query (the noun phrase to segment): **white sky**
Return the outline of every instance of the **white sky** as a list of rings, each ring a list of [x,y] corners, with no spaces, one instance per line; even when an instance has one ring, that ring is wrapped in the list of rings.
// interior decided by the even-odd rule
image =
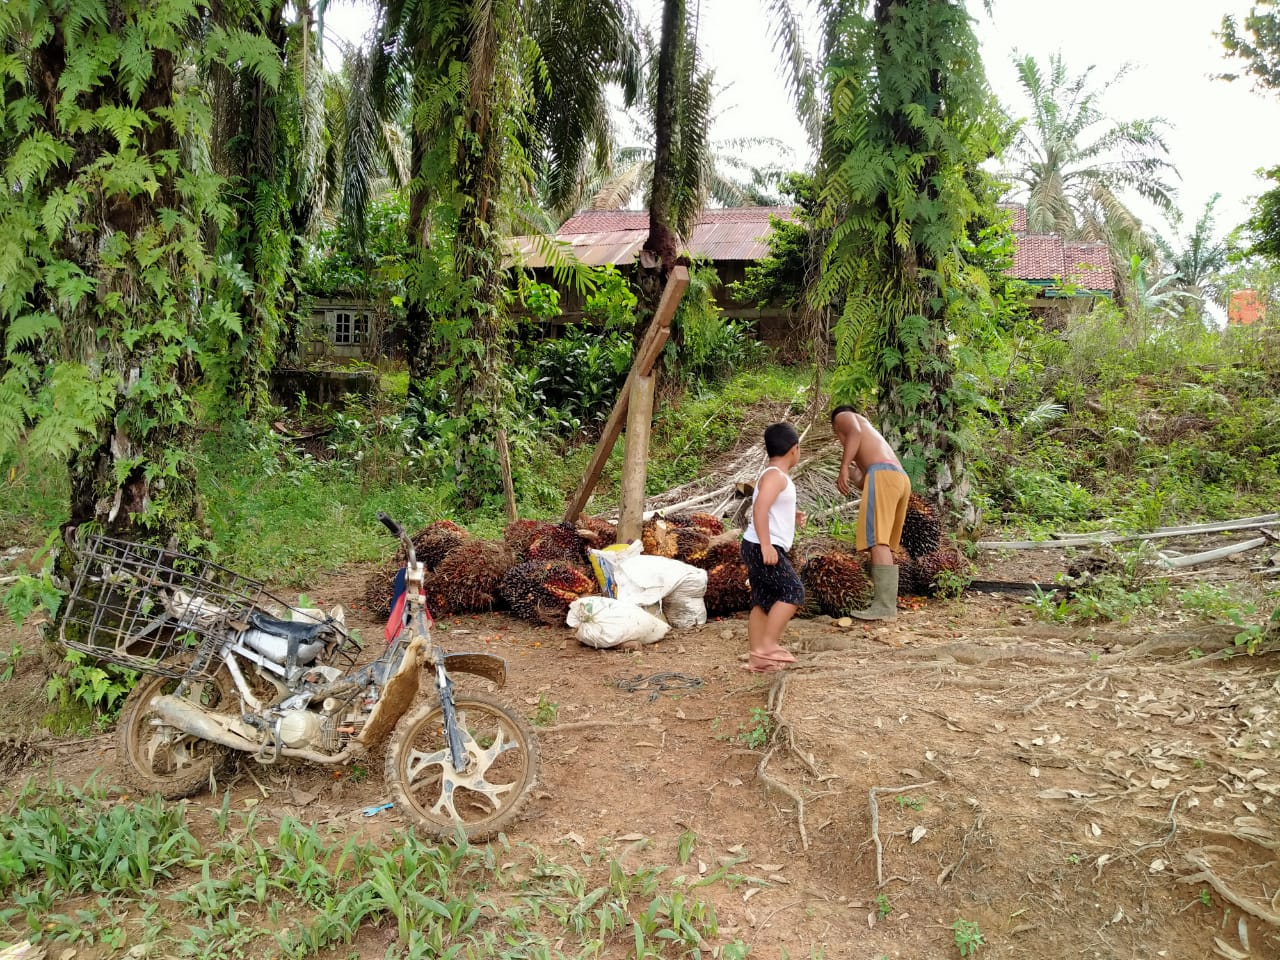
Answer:
[[[1250,3],[1227,0],[996,0],[990,18],[977,0],[970,0],[990,82],[998,97],[1017,117],[1025,110],[1012,61],[1014,50],[1045,62],[1051,53],[1060,49],[1072,74],[1095,64],[1094,78],[1104,84],[1127,62],[1134,70],[1104,92],[1102,107],[1119,119],[1160,116],[1169,121],[1170,157],[1180,172],[1179,205],[1192,223],[1214,191],[1224,195],[1217,208],[1219,228],[1224,232],[1249,216],[1250,198],[1267,187],[1254,173],[1258,168],[1280,163],[1280,93],[1263,94],[1253,91],[1247,81],[1224,82],[1211,75],[1239,68],[1222,57],[1220,43],[1213,35],[1225,13],[1244,14]],[[764,0],[688,0],[690,12],[700,15],[699,38],[705,56],[723,86],[713,138],[773,136],[793,145],[792,161],[799,167],[809,159],[808,147],[785,94],[777,58],[770,45]],[[326,16],[326,31],[356,41],[370,25],[369,8],[359,0],[335,0]],[[655,19],[660,6],[657,0],[632,0],[647,22]]]

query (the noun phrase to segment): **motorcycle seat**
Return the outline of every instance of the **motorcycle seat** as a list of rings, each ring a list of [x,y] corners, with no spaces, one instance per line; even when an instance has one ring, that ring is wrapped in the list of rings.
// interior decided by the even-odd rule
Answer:
[[[296,639],[302,644],[314,639],[328,627],[328,623],[320,622],[279,620],[254,611],[249,618],[250,624],[265,633],[287,639]]]
[[[274,662],[283,666],[309,666],[324,648],[327,623],[283,621],[255,612],[249,616],[250,629],[243,634],[243,640],[250,648]]]

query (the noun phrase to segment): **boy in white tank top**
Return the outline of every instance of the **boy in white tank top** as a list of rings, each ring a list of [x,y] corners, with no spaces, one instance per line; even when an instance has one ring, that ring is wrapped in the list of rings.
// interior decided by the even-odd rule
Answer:
[[[776,423],[766,429],[764,437],[769,463],[756,482],[751,520],[743,537],[741,555],[749,575],[752,605],[748,621],[749,655],[747,670],[758,673],[775,672],[796,661],[794,656],[780,646],[780,639],[787,624],[804,601],[804,587],[787,555],[792,546],[796,527],[804,523],[804,514],[796,508],[796,490],[789,474],[800,458],[799,436],[789,423]]]

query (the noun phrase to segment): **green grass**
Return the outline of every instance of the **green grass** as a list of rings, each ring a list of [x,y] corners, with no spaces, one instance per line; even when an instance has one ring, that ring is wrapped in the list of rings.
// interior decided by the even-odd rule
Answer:
[[[220,807],[207,812],[158,800],[130,801],[96,790],[77,791],[55,784],[41,788],[29,782],[0,806],[0,942],[28,939],[56,953],[70,946],[139,947],[145,954],[223,960],[255,955],[297,959],[348,954],[361,934],[394,938],[388,956],[411,958],[503,956],[557,959],[632,954],[639,958],[695,956],[708,945],[718,945],[730,956],[747,957],[750,948],[740,940],[721,940],[716,913],[698,891],[712,884],[737,885],[750,879],[718,869],[713,877],[665,876],[665,866],[626,869],[605,850],[562,863],[529,846],[514,847],[503,838],[489,846],[425,843],[410,834],[389,837],[381,844],[359,843],[337,827],[325,832],[287,817],[274,821],[255,812],[232,811],[228,793]],[[210,840],[200,841],[187,822],[197,816],[211,818]]]

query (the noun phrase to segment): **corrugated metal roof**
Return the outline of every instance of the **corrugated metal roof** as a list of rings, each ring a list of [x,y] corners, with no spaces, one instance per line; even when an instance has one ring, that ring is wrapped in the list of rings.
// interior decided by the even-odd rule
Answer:
[[[771,217],[792,218],[792,207],[743,207],[703,210],[683,251],[694,257],[720,261],[755,261],[767,255]],[[648,234],[649,218],[647,211],[584,211],[567,220],[557,232],[554,240],[571,248],[577,258],[588,265],[625,264],[634,261]],[[544,267],[548,263],[531,236],[512,237],[512,243],[527,267]]]
[[[1001,204],[1000,208],[1012,211],[1015,247],[1012,275],[1021,280],[1043,282],[1067,281],[1087,290],[1110,291],[1114,286],[1109,252],[1105,244],[1066,241],[1054,234],[1026,234],[1026,208],[1020,204]],[[708,209],[702,212],[683,251],[693,256],[718,261],[754,261],[767,256],[772,216],[792,220],[795,208],[781,206]],[[568,248],[577,258],[589,266],[629,264],[635,260],[647,236],[649,223],[648,211],[612,210],[608,211],[584,211],[568,219],[557,232],[554,241]],[[513,237],[511,242],[526,267],[544,267],[548,263],[534,237]]]

